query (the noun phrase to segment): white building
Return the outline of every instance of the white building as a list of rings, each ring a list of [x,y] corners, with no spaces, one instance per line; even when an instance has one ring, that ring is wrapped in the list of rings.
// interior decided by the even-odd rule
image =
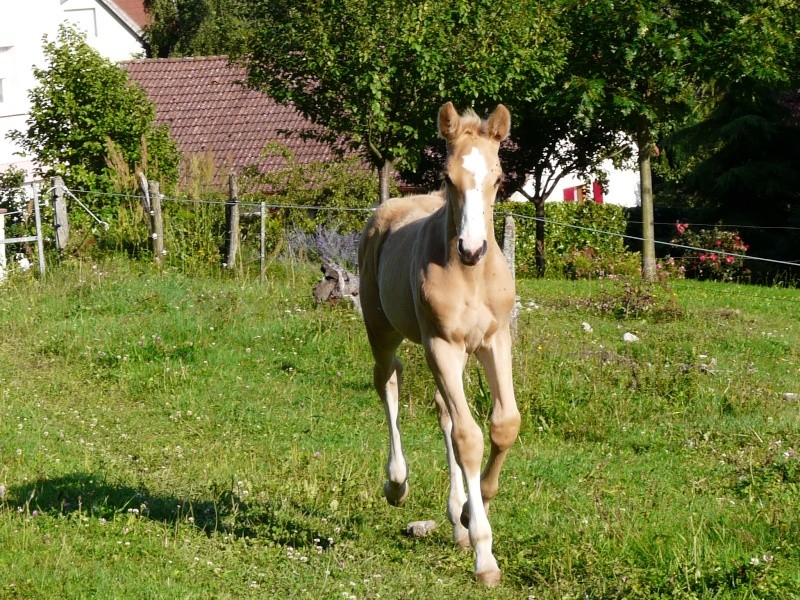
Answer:
[[[602,195],[598,196],[594,185],[590,185],[591,197],[587,199],[629,207],[639,206],[641,202],[641,194],[639,172],[635,170],[625,170],[616,168],[611,161],[607,160],[602,163],[602,169],[607,175],[607,183],[602,190]],[[551,195],[547,197],[545,201],[564,201],[577,200],[578,189],[591,183],[575,174],[571,174],[564,177],[558,184]]]
[[[72,23],[87,34],[87,42],[102,55],[112,61],[117,62],[140,56],[144,53],[141,36],[142,26],[145,22],[144,0],[0,0],[0,173],[12,167],[26,170],[30,179],[33,166],[31,158],[19,156],[20,149],[5,136],[12,130],[23,131],[30,107],[28,93],[37,83],[33,75],[33,66],[46,67],[43,51],[43,35],[50,41],[56,40],[59,24]]]
[[[568,174],[561,179],[551,193],[545,198],[545,202],[562,201],[592,201],[620,205],[626,207],[635,207],[641,205],[641,189],[639,171],[631,160],[627,168],[617,168],[611,160],[606,160],[601,163],[601,169],[606,175],[607,182],[605,186],[577,174]],[[516,193],[509,198],[513,201],[527,201],[523,194]],[[524,188],[525,192],[532,196],[534,191],[532,186],[529,182]],[[636,147],[632,145],[631,150],[632,156],[636,156]]]

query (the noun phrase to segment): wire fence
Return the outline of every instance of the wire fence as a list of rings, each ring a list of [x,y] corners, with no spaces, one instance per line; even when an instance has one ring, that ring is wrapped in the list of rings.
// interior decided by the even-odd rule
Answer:
[[[786,261],[748,255],[709,248],[705,248],[660,240],[654,240],[655,244],[659,245],[721,256],[729,256],[745,260],[756,261],[794,267],[800,265],[800,261]],[[642,242],[646,240],[642,237],[605,231],[583,226],[560,222],[543,218],[532,217],[515,213],[508,213],[516,218],[540,221],[547,223],[603,235],[619,237],[625,239]]]
[[[295,237],[302,237],[300,231],[310,235],[309,227],[325,225],[323,219],[308,219],[309,214],[360,213],[364,215],[364,221],[373,208],[336,206],[290,204],[281,202],[253,201],[246,200],[236,201],[240,208],[251,210],[244,217],[277,217],[277,211],[282,211],[280,216],[282,229],[295,229]],[[89,198],[103,197],[138,206],[141,196],[134,194],[99,192],[79,189],[71,190],[64,188],[66,194],[73,200],[121,246],[121,240],[113,235],[114,226],[97,216],[88,208]],[[655,239],[658,246],[712,255],[793,268],[800,266],[800,260],[782,260],[739,253],[713,248],[708,248]],[[508,215],[520,220],[540,221],[546,224],[569,228],[604,236],[613,236],[634,242],[644,242],[644,237],[607,231],[586,226],[522,214],[509,209],[513,206],[509,203],[500,203],[496,212]],[[231,205],[231,200],[214,200],[171,197],[162,195],[160,200],[167,205],[203,207],[226,207]],[[719,229],[772,230],[799,231],[800,227],[692,223],[696,227],[710,227]],[[190,245],[187,236],[191,234],[190,226],[171,230],[173,244],[180,239],[179,244]],[[245,265],[264,259],[264,228],[262,224],[261,250],[257,257],[244,251],[240,259]],[[223,237],[217,223],[209,223],[209,231],[214,230],[214,237]],[[25,210],[6,212],[6,217],[25,214]],[[244,240],[255,237],[245,226]],[[40,206],[45,211],[52,207],[45,200]],[[297,253],[297,248],[288,247],[284,250]],[[123,225],[130,234],[130,222]],[[275,251],[280,244],[275,243],[271,249]],[[139,243],[144,244],[144,239],[139,235]],[[269,215],[261,215],[261,211],[269,211]],[[660,222],[656,225],[676,225]],[[360,231],[351,231],[350,235],[356,235]],[[641,221],[628,221],[637,225]],[[206,260],[209,249],[205,247]]]

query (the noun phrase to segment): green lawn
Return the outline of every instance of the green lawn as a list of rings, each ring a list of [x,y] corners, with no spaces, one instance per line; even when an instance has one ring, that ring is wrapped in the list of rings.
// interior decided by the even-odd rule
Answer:
[[[274,265],[266,284],[234,278],[191,277],[117,259],[106,264],[76,263],[52,269],[45,282],[20,277],[0,287],[0,597],[19,598],[789,598],[800,597],[800,403],[800,390],[800,291],[683,281],[650,291],[614,282],[522,281],[514,360],[517,397],[524,418],[520,438],[509,456],[490,516],[504,582],[489,592],[473,583],[471,554],[453,549],[445,516],[448,473],[432,400],[432,382],[418,347],[401,345],[407,375],[401,420],[411,473],[411,495],[402,509],[388,507],[381,493],[388,442],[383,410],[371,386],[371,362],[360,318],[347,306],[315,307],[310,291],[319,271],[312,267]],[[483,376],[472,361],[465,381],[477,413],[485,419],[490,407]],[[402,533],[408,521],[436,518],[440,527],[428,538],[413,541]],[[624,333],[635,333],[639,341],[624,343]]]

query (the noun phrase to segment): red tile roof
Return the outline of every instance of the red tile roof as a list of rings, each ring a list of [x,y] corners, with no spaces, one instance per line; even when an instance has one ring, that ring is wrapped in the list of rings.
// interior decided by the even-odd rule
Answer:
[[[116,5],[129,16],[131,20],[135,22],[141,29],[143,27],[150,22],[150,17],[145,8],[145,0],[113,0]]]
[[[261,152],[269,142],[278,141],[288,146],[300,162],[331,160],[337,156],[334,146],[312,139],[303,139],[302,132],[311,130],[320,131],[293,107],[280,105],[266,94],[244,87],[246,72],[242,66],[229,63],[225,56],[165,59],[143,59],[123,63],[133,81],[141,85],[155,105],[157,121],[168,124],[173,137],[185,155],[212,153],[218,169],[240,171],[246,166],[255,164],[264,172],[282,167],[286,162],[279,157],[262,158]]]

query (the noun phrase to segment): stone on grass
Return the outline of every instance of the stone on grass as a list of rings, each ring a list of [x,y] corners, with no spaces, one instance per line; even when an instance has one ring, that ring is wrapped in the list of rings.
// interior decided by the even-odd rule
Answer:
[[[421,538],[425,537],[436,528],[437,524],[434,520],[428,520],[424,521],[417,521],[409,523],[406,528],[406,532],[410,537]]]

